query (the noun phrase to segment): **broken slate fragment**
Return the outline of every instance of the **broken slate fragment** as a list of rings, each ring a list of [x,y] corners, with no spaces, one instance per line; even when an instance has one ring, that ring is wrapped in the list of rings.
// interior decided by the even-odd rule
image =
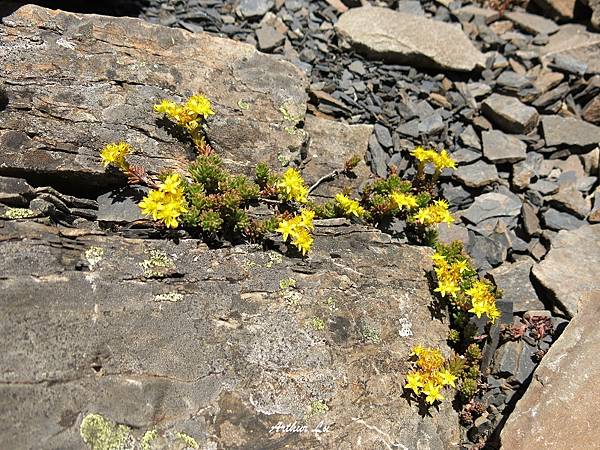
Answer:
[[[498,172],[495,165],[487,163],[481,160],[479,160],[473,164],[463,165],[454,170],[453,177],[466,187],[479,188],[491,184],[499,180]]]
[[[561,230],[573,230],[578,228],[585,224],[584,221],[579,219],[573,215],[565,212],[562,212],[552,208],[549,208],[543,215],[544,222],[547,228],[558,231]]]
[[[514,263],[507,263],[489,272],[494,282],[503,292],[502,299],[512,302],[514,313],[522,313],[529,310],[540,309],[545,309],[544,304],[540,301],[530,280],[531,269],[534,263],[533,260],[521,260]]]
[[[486,158],[492,162],[497,163],[501,163],[516,162],[525,159],[527,146],[520,140],[513,136],[509,135],[497,130],[490,131],[485,131],[482,133],[483,149],[483,153]]]
[[[550,35],[559,30],[559,26],[553,21],[538,15],[524,12],[513,11],[505,12],[505,16],[523,30],[535,34],[543,34]]]
[[[258,49],[264,52],[269,52],[273,50],[284,43],[285,37],[284,35],[271,26],[266,26],[259,28],[256,32],[258,43]]]
[[[554,116],[542,116],[541,122],[545,141],[547,146],[567,145],[583,147],[588,147],[597,145],[600,141],[600,127],[575,118],[568,117]]]
[[[463,218],[476,225],[483,221],[491,218],[510,217],[516,217],[520,212],[522,205],[517,196],[509,196],[505,194],[497,192],[492,192],[483,194],[477,197],[472,205],[462,213]]]
[[[537,125],[539,117],[536,109],[524,104],[516,98],[497,94],[493,94],[482,103],[482,112],[489,120],[505,132],[526,134],[533,130]]]
[[[148,188],[137,186],[128,186],[103,194],[97,198],[98,206],[97,219],[101,222],[107,222],[120,224],[133,222],[143,218],[141,211],[138,205],[148,191]]]
[[[241,16],[245,18],[249,18],[260,17],[264,16],[274,5],[273,0],[241,0],[237,9],[237,13]]]

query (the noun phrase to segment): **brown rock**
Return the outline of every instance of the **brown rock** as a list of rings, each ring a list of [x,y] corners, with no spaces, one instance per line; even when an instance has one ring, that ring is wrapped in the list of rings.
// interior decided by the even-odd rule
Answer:
[[[547,44],[539,50],[544,62],[552,61],[555,55],[560,55],[567,56],[580,61],[586,63],[588,72],[593,73],[600,73],[600,33],[592,33],[586,30],[585,26],[577,24],[569,24],[561,26],[559,31],[551,36]]]
[[[575,10],[576,0],[533,0],[543,10],[544,14],[550,17],[556,18],[569,19],[573,19]]]
[[[600,382],[600,360],[597,356],[597,352],[600,347],[600,330],[597,324],[597,319],[600,314],[600,291],[596,291],[582,297],[575,317],[568,325],[557,341],[549,350],[534,373],[531,384],[509,417],[501,433],[502,448],[514,450],[537,449],[570,449],[597,448],[597,432],[600,427],[600,417],[597,413],[597,406],[600,402],[600,392],[597,387]]]
[[[596,95],[595,97],[586,104],[582,111],[582,118],[587,121],[599,125],[600,123],[600,95]]]

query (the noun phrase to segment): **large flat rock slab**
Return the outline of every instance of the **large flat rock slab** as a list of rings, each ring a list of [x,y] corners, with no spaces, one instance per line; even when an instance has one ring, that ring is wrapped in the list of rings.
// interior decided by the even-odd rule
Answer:
[[[597,323],[600,312],[600,290],[582,297],[579,314],[569,323],[559,338],[551,347],[534,373],[529,387],[516,406],[505,425],[501,434],[502,448],[514,450],[527,449],[568,449],[597,448],[597,432],[600,427],[600,417],[597,413],[597,406],[600,401],[600,391],[597,386],[600,381],[600,359],[597,354],[600,347],[600,333]]]
[[[366,6],[358,8],[352,8],[341,16],[335,26],[338,33],[345,38],[360,51],[371,57],[381,58],[388,61],[428,68],[440,68],[455,71],[470,71],[485,64],[485,57],[472,43],[460,28],[443,22],[391,10],[387,8]]]
[[[95,412],[110,420],[132,427],[137,438],[146,430],[179,430],[196,439],[201,448],[340,448],[351,449],[410,448],[446,449],[458,447],[458,419],[448,400],[424,416],[403,397],[403,373],[407,372],[410,350],[415,344],[439,346],[447,356],[447,324],[433,320],[429,309],[432,300],[424,271],[430,269],[431,250],[390,243],[390,238],[374,230],[353,226],[318,227],[314,249],[309,259],[290,258],[249,245],[211,250],[198,240],[134,240],[96,232],[47,226],[30,221],[1,221],[0,226],[0,292],[0,350],[2,357],[0,376],[0,449],[86,449],[78,430],[84,415]],[[277,423],[307,425],[309,432],[277,432]],[[327,433],[312,432],[320,422],[331,427]]]
[[[587,71],[591,73],[600,73],[600,33],[589,32],[584,25],[576,24],[569,24],[561,26],[558,32],[550,36],[548,43],[540,50],[544,62],[551,62],[555,56],[565,56],[582,62],[587,64]]]
[[[596,225],[586,225],[571,231],[560,231],[552,243],[552,247],[544,260],[532,269],[533,276],[556,300],[560,308],[571,317],[577,315],[577,306],[581,296],[586,293],[600,290],[600,280],[597,275],[596,269],[600,264],[600,224]]]
[[[194,156],[187,146],[171,135],[152,111],[153,103],[162,98],[181,98],[201,91],[213,101],[216,115],[209,125],[209,138],[230,165],[245,171],[263,159],[275,165],[278,161],[299,159],[306,137],[295,125],[305,113],[307,97],[305,76],[291,64],[257,52],[252,46],[227,39],[149,24],[139,19],[73,14],[27,5],[2,20],[0,31],[2,37],[0,74],[9,98],[8,107],[0,112],[0,174],[33,172],[74,181],[102,184],[109,180],[99,162],[98,151],[108,142],[126,140],[142,152],[131,159],[153,172],[183,165]]]

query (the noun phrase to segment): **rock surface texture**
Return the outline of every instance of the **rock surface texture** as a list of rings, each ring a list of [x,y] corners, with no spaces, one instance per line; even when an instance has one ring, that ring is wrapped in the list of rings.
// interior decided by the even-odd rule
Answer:
[[[577,313],[577,307],[580,297],[587,292],[600,290],[600,283],[596,271],[590,269],[600,266],[600,225],[587,225],[572,231],[560,231],[552,243],[552,248],[544,260],[539,264],[533,267],[532,273],[539,283],[555,297],[560,306],[569,316],[574,317]],[[565,269],[565,261],[568,261],[568,277],[563,276]]]
[[[597,447],[597,431],[600,427],[600,417],[597,413],[597,406],[600,401],[600,393],[597,388],[600,374],[600,360],[597,356],[597,351],[600,346],[600,334],[597,324],[597,319],[600,312],[600,291],[582,297],[578,314],[567,326],[564,332],[548,352],[534,373],[532,381],[524,396],[518,401],[515,411],[510,415],[501,435],[502,447],[508,449],[573,449]]]
[[[143,152],[131,161],[155,172],[167,167],[181,167],[193,157],[152,112],[152,105],[161,98],[177,98],[204,91],[213,101],[217,115],[209,124],[211,140],[230,165],[242,169],[252,167],[268,154],[271,164],[278,165],[278,157],[298,161],[305,142],[305,135],[293,127],[306,111],[306,79],[293,65],[259,53],[253,47],[225,39],[152,25],[137,19],[83,16],[26,5],[12,15],[3,19],[0,78],[4,80],[8,97],[8,108],[0,114],[0,144],[2,151],[0,174],[29,172],[60,178],[69,183],[103,184],[106,175],[99,162],[98,149],[113,141],[125,140]],[[251,106],[243,111],[238,104],[241,100]]]
[[[458,418],[449,401],[423,415],[404,395],[403,384],[411,348],[416,344],[440,347],[448,357],[447,323],[432,319],[430,289],[425,272],[430,269],[431,250],[398,244],[380,232],[335,220],[318,225],[310,257],[301,259],[249,245],[211,249],[198,239],[186,238],[152,240],[129,237],[143,234],[134,222],[140,212],[132,198],[122,202],[124,180],[104,172],[97,153],[108,142],[125,139],[140,150],[133,161],[155,171],[182,167],[194,156],[152,116],[151,105],[158,99],[204,91],[214,102],[217,114],[209,124],[209,136],[230,166],[242,170],[265,158],[275,167],[291,159],[314,157],[314,177],[328,172],[324,135],[333,129],[341,152],[364,153],[371,128],[307,120],[306,130],[297,129],[306,109],[306,80],[294,66],[234,41],[147,24],[135,19],[77,15],[28,6],[3,19],[0,73],[8,91],[8,103],[0,112],[0,235],[0,334],[2,361],[0,376],[0,449],[82,449],[94,433],[91,423],[110,423],[120,439],[138,449],[154,428],[160,436],[149,448],[340,448],[353,449],[414,448],[455,449],[460,441]],[[109,225],[132,225],[115,235],[99,227],[97,218]],[[160,447],[164,432],[179,441]],[[61,185],[80,198],[39,183]],[[315,133],[311,147],[306,133]],[[248,9],[261,2],[244,2]],[[361,146],[350,149],[348,139]]]
[[[458,71],[470,71],[485,64],[485,56],[476,49],[460,28],[436,21],[377,7],[353,8],[342,15],[335,26],[341,36],[347,39],[360,50],[369,55],[383,58],[390,61],[413,64],[418,66],[443,68]]]

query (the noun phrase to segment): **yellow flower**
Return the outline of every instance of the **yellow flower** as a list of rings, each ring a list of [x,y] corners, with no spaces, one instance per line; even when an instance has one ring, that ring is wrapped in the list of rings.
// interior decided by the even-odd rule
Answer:
[[[415,394],[418,395],[420,394],[420,388],[424,386],[421,374],[417,372],[411,372],[406,375],[407,384],[403,387],[407,389],[412,389]]]
[[[473,307],[467,311],[471,312],[477,316],[477,318],[480,318],[483,313],[487,314],[489,309],[489,305],[486,303],[482,301],[473,301],[472,303]]]
[[[438,283],[438,287],[433,291],[438,292],[439,292],[442,297],[446,297],[446,295],[454,296],[458,293],[459,289],[457,285],[454,283],[450,281],[441,281]]]
[[[292,244],[296,246],[301,252],[304,256],[309,251],[312,245],[314,240],[309,233],[305,228],[300,228],[295,235],[292,240]]]
[[[118,143],[113,143],[106,145],[100,153],[102,163],[106,168],[108,165],[112,165],[125,171],[128,170],[128,165],[124,157],[132,151],[130,145],[124,142]]]
[[[212,108],[211,101],[204,96],[200,94],[195,94],[187,100],[185,106],[189,114],[199,116],[206,120],[210,116],[215,114]]]
[[[365,214],[365,210],[360,206],[358,202],[340,193],[335,196],[335,200],[338,205],[343,212],[345,216],[353,216],[360,217]]]
[[[297,224],[291,220],[282,220],[279,224],[278,229],[277,227],[276,232],[282,233],[282,237],[283,241],[287,241],[288,237],[292,234],[293,234],[297,226]]]
[[[456,387],[455,382],[458,378],[449,371],[450,370],[445,369],[436,373],[436,378],[438,379],[439,383],[445,386],[447,386]]]
[[[428,371],[432,371],[437,369],[441,367],[444,363],[444,359],[439,349],[429,348],[421,348],[418,356],[417,365],[422,369]]]
[[[445,398],[440,392],[441,388],[437,385],[431,381],[427,382],[423,389],[423,393],[427,395],[425,401],[431,405],[437,401],[441,401]]]
[[[441,223],[450,223],[454,222],[454,219],[448,210],[449,204],[444,200],[436,200],[433,204],[418,210],[416,214],[412,215],[414,220],[426,226]]]
[[[154,105],[154,111],[158,113],[167,114],[170,118],[174,116],[178,108],[178,106],[175,102],[164,99],[158,104]]]
[[[155,220],[160,220],[169,228],[177,228],[179,224],[178,218],[184,213],[188,211],[182,187],[180,186],[181,178],[178,174],[171,174],[159,186],[159,190],[151,190],[145,198],[138,204],[143,214],[151,216]]]
[[[442,150],[440,153],[436,153],[436,155],[432,157],[432,161],[436,167],[436,171],[440,171],[445,168],[456,168],[456,163],[449,155],[446,150]]]
[[[303,179],[298,171],[293,168],[288,168],[281,178],[277,185],[278,190],[285,200],[290,201],[295,201],[299,203],[306,203],[308,200],[308,189],[305,184]]]
[[[391,200],[395,203],[396,207],[400,209],[405,209],[403,208],[409,209],[418,207],[417,199],[414,195],[398,192],[392,192],[390,196]]]
[[[460,274],[461,274],[470,269],[469,265],[467,261],[463,259],[464,260],[456,261],[452,264],[453,269],[457,270]]]
[[[413,156],[418,160],[423,163],[426,163],[431,161],[433,151],[424,149],[423,147],[419,146],[413,150],[409,153]]]
[[[316,213],[312,210],[308,209],[304,209],[301,211],[300,218],[300,224],[306,228],[306,229],[310,230],[314,229],[313,221],[315,214]]]
[[[446,258],[442,255],[441,254],[436,252],[432,257],[432,258],[434,265],[439,266],[446,265],[447,263]]]
[[[179,174],[174,173],[167,176],[162,184],[161,183],[160,189],[162,192],[174,194],[179,194],[180,190],[179,186],[181,182],[181,178]]]

